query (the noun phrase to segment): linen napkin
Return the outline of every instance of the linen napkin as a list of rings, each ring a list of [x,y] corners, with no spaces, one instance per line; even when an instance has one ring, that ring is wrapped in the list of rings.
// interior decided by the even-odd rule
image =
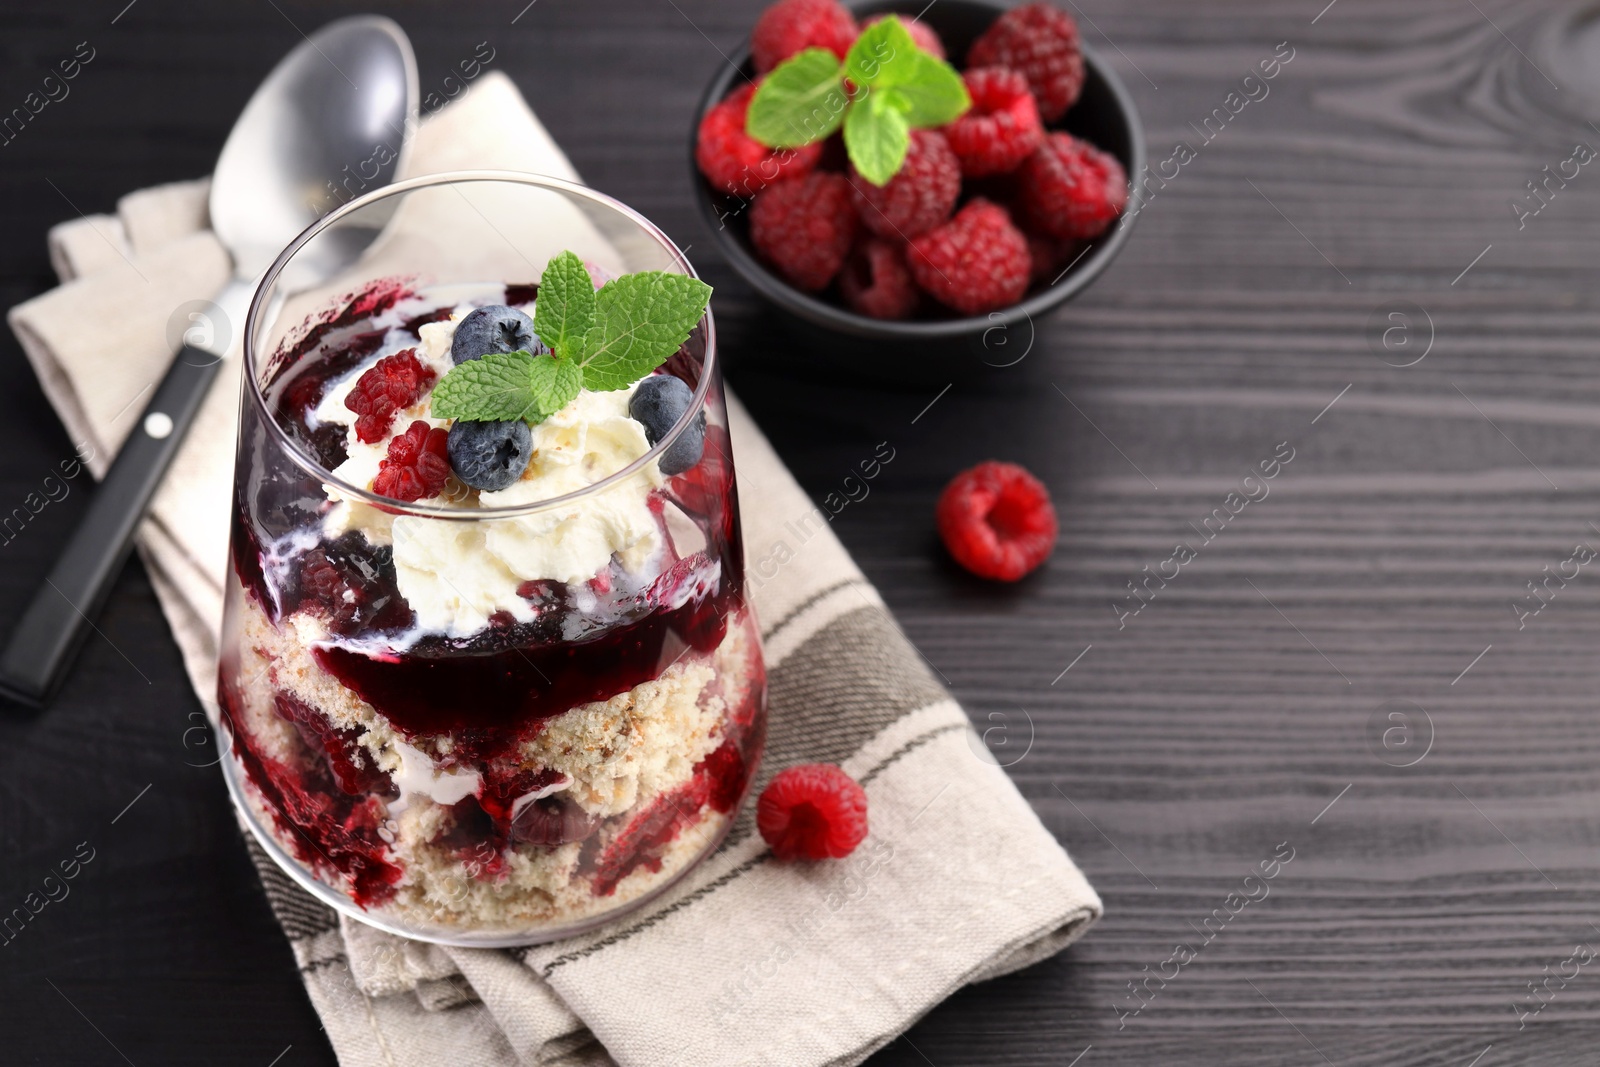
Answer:
[[[763,845],[747,805],[724,844],[670,893],[607,927],[555,944],[511,951],[445,948],[401,939],[339,916],[296,886],[249,840],[269,900],[292,946],[307,988],[344,1067],[420,1067],[425,1064],[852,1065],[890,1041],[956,988],[1030,965],[1078,939],[1102,914],[1098,896],[998,766],[830,531],[828,511],[809,501],[735,398],[729,406],[752,600],[762,624],[770,688],[770,736],[758,789],[780,768],[801,762],[836,761],[867,788],[871,834],[849,859],[815,864],[778,864]],[[63,284],[11,310],[8,319],[87,467],[100,477],[171,357],[176,328],[241,329],[187,315],[228,276],[228,257],[206,226],[204,180],[132,192],[113,215],[79,218],[51,231],[50,253]],[[213,715],[239,369],[236,357],[227,364],[140,531],[138,544],[199,697]],[[535,171],[576,180],[576,174],[508,78],[491,72],[417,130],[408,169],[411,175],[470,167]],[[863,465],[893,462],[893,444],[885,441]]]

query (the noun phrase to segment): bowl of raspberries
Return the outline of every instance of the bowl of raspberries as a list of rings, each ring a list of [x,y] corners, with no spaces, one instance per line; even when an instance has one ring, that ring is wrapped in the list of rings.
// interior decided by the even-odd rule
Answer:
[[[834,0],[778,0],[757,20],[747,47],[721,68],[702,101],[691,148],[699,202],[730,263],[765,297],[792,314],[832,332],[878,341],[970,340],[1053,309],[1083,290],[1114,258],[1131,230],[1129,178],[1144,168],[1143,134],[1131,98],[1114,73],[1082,45],[1074,19],[1058,6],[1037,2],[1009,9],[980,0],[876,0],[847,7]]]

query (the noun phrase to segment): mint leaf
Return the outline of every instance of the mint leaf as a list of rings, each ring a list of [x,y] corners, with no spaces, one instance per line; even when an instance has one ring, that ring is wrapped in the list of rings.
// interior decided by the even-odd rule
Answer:
[[[571,251],[564,251],[550,259],[542,274],[535,305],[534,324],[537,335],[561,358],[571,358],[573,346],[580,344],[593,322],[595,297],[593,281],[580,258]]]
[[[538,422],[555,414],[565,407],[578,395],[583,385],[583,374],[581,368],[570,360],[536,356],[532,361],[529,390],[536,406],[537,419],[527,414],[519,416],[528,422]]]
[[[813,48],[798,53],[770,72],[752,97],[747,114],[746,132],[761,144],[775,148],[799,147],[825,138],[839,127],[849,102],[843,87],[840,63],[834,54],[825,49]]]
[[[584,387],[596,390],[613,390],[625,388],[660,365],[676,351],[702,317],[712,289],[695,278],[657,271],[626,274],[605,284],[596,294],[595,325],[587,332],[580,361]]]
[[[898,82],[889,90],[895,107],[903,112],[910,126],[921,128],[942,126],[954,121],[970,108],[971,100],[961,76],[948,64],[926,52],[916,52],[907,63],[907,78]]]
[[[902,166],[909,144],[909,129],[946,125],[971,107],[970,97],[959,74],[949,64],[919,49],[899,17],[889,16],[861,32],[841,66],[831,52],[817,48],[805,50],[773,70],[753,95],[746,122],[746,132],[761,144],[776,148],[798,147],[822,139],[843,125],[847,151],[858,171],[875,185],[885,185]],[[845,95],[845,78],[854,86],[854,97]]]
[[[844,123],[844,140],[849,158],[863,178],[875,185],[884,186],[901,167],[910,145],[910,128],[904,112],[897,108],[889,92],[870,93],[851,107]]]
[[[902,84],[909,75],[912,58],[920,54],[914,41],[897,17],[890,16],[870,26],[862,32],[847,53],[844,64],[844,74],[860,88],[868,90],[868,96],[873,91]]]
[[[955,120],[972,105],[960,75],[950,65],[919,49],[901,21],[892,15],[865,29],[851,48],[844,63],[844,75],[861,89],[844,119],[844,138],[849,157],[862,176],[875,185],[885,185],[902,166],[908,148],[910,128],[940,126]]]
[[[457,365],[435,386],[429,403],[432,417],[474,421],[497,421],[519,419],[536,423],[556,413],[574,398],[583,386],[583,372],[572,362],[520,351],[508,353],[493,353]]]

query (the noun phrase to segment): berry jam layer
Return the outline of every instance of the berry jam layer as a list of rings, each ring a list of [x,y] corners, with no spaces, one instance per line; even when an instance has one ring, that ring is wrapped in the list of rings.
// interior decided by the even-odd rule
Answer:
[[[473,424],[468,435],[430,413],[429,392],[472,338],[515,337],[538,295],[526,285],[467,295],[391,287],[352,300],[284,343],[267,390],[274,422],[333,477],[296,465],[246,407],[239,457],[220,698],[255,821],[308,870],[360,906],[409,930],[537,936],[603,918],[669,882],[715,845],[744,795],[765,738],[765,682],[755,622],[743,600],[741,548],[724,413],[714,389],[703,425],[623,479],[563,507],[475,519],[474,510],[532,505],[577,491],[638,461],[676,420],[703,367],[704,343],[697,333],[661,370],[624,390],[579,394],[566,408],[535,425]],[[410,501],[461,510],[461,521],[406,513]],[[394,507],[347,491],[349,485],[392,499]]]

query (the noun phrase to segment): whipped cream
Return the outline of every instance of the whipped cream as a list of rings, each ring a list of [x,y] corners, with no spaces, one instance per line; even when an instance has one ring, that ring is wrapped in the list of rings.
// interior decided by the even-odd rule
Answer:
[[[478,493],[452,479],[443,496],[426,502],[461,508],[463,521],[395,515],[360,500],[347,500],[333,486],[324,486],[334,506],[324,518],[323,534],[331,539],[357,529],[373,546],[391,546],[398,588],[416,613],[419,631],[463,638],[484,630],[491,615],[504,611],[520,622],[532,622],[536,611],[516,590],[525,582],[542,579],[577,585],[594,577],[616,557],[627,572],[649,578],[657,568],[663,547],[658,519],[649,506],[650,493],[665,481],[654,461],[623,482],[574,502],[512,518],[472,520],[476,509],[532,505],[587,488],[643,457],[651,448],[643,426],[629,415],[630,388],[611,391],[581,391],[565,408],[532,427],[532,459],[519,481],[504,490]],[[396,415],[391,433],[378,443],[364,443],[355,436],[353,414],[343,404],[358,379],[380,357],[408,346],[386,343],[378,355],[330,386],[313,414],[315,422],[346,424],[347,460],[333,472],[347,483],[370,488],[392,439],[419,419],[434,427],[448,427],[450,421],[430,418],[428,396]],[[457,324],[473,307],[461,304],[447,320],[421,326],[416,356],[440,377],[453,367],[449,349]]]
[[[440,769],[425,752],[403,741],[395,739],[391,742],[399,761],[399,767],[390,772],[392,780],[399,793],[399,799],[389,805],[389,815],[398,815],[416,796],[426,796],[438,804],[448,807],[478,792],[482,777],[476,769],[458,768]]]

